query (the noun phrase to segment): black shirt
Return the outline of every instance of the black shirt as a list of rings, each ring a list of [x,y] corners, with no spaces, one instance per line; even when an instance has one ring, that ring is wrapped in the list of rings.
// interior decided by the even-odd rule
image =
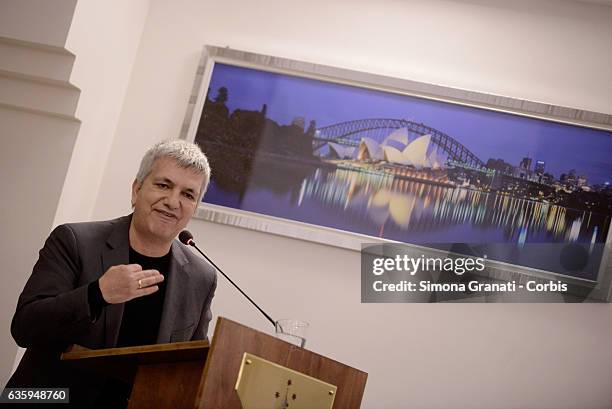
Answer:
[[[165,277],[164,281],[158,284],[159,290],[152,294],[134,299],[125,303],[118,339],[117,347],[153,344],[156,343],[164,304],[166,284],[171,257],[171,252],[161,257],[150,257],[142,255],[130,247],[129,264],[139,264],[143,270],[155,269]],[[99,281],[97,280],[88,285],[88,298],[92,321],[96,321],[100,316],[103,308],[109,304],[103,298],[99,285]]]
[[[155,269],[164,275],[165,280],[158,284],[159,290],[152,294],[145,296],[133,299],[125,303],[123,315],[117,343],[117,347],[153,344],[156,343],[161,319],[166,289],[167,275],[171,258],[171,252],[161,257],[150,257],[140,254],[130,247],[129,256],[129,260],[130,264],[139,264],[143,270]]]

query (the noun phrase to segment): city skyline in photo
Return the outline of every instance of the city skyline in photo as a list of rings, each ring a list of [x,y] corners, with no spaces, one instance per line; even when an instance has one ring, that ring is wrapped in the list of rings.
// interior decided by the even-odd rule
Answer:
[[[501,159],[517,168],[526,156],[531,159],[531,171],[535,170],[537,161],[544,161],[544,172],[551,173],[557,181],[563,173],[567,175],[574,168],[576,177],[585,176],[589,185],[599,185],[612,181],[612,164],[608,159],[612,149],[612,132],[553,122],[494,111],[339,84],[217,63],[209,85],[209,98],[214,99],[220,87],[227,87],[228,98],[225,104],[232,113],[235,109],[260,111],[266,105],[266,116],[282,125],[290,124],[297,117],[303,117],[307,126],[310,121],[315,121],[318,128],[353,120],[372,118],[404,119],[429,126],[447,134],[467,148],[486,164],[489,159]]]

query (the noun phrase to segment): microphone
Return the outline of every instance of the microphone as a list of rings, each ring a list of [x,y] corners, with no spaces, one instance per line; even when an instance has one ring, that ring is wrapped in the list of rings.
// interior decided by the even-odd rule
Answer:
[[[242,289],[229,278],[218,266],[197,247],[193,238],[193,235],[187,230],[183,230],[178,237],[180,242],[186,245],[192,246],[218,271],[247,299],[259,310],[274,327],[276,327],[275,321],[245,293]]]

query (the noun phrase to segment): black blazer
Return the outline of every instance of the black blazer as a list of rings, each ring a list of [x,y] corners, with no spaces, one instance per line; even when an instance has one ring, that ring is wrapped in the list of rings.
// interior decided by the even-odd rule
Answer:
[[[88,284],[97,279],[112,266],[129,263],[129,228],[131,219],[130,215],[108,221],[67,224],[59,226],[51,233],[40,253],[37,263],[19,298],[17,308],[11,324],[11,332],[18,345],[28,349],[6,387],[71,387],[71,401],[83,408],[87,407],[98,393],[104,380],[78,373],[60,363],[59,356],[74,343],[93,349],[116,347],[123,312],[124,304],[113,304],[104,308],[99,318],[94,321],[90,315],[88,300]],[[172,257],[168,274],[164,305],[157,339],[157,343],[165,343],[204,339],[212,316],[210,306],[216,287],[216,273],[212,266],[175,240],[172,245]]]

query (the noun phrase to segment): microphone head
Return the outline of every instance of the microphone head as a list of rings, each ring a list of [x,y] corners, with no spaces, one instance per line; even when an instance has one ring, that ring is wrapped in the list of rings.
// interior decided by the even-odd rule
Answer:
[[[190,245],[194,244],[193,236],[192,233],[187,230],[182,230],[184,231],[181,231],[178,237],[180,242],[186,245]]]

